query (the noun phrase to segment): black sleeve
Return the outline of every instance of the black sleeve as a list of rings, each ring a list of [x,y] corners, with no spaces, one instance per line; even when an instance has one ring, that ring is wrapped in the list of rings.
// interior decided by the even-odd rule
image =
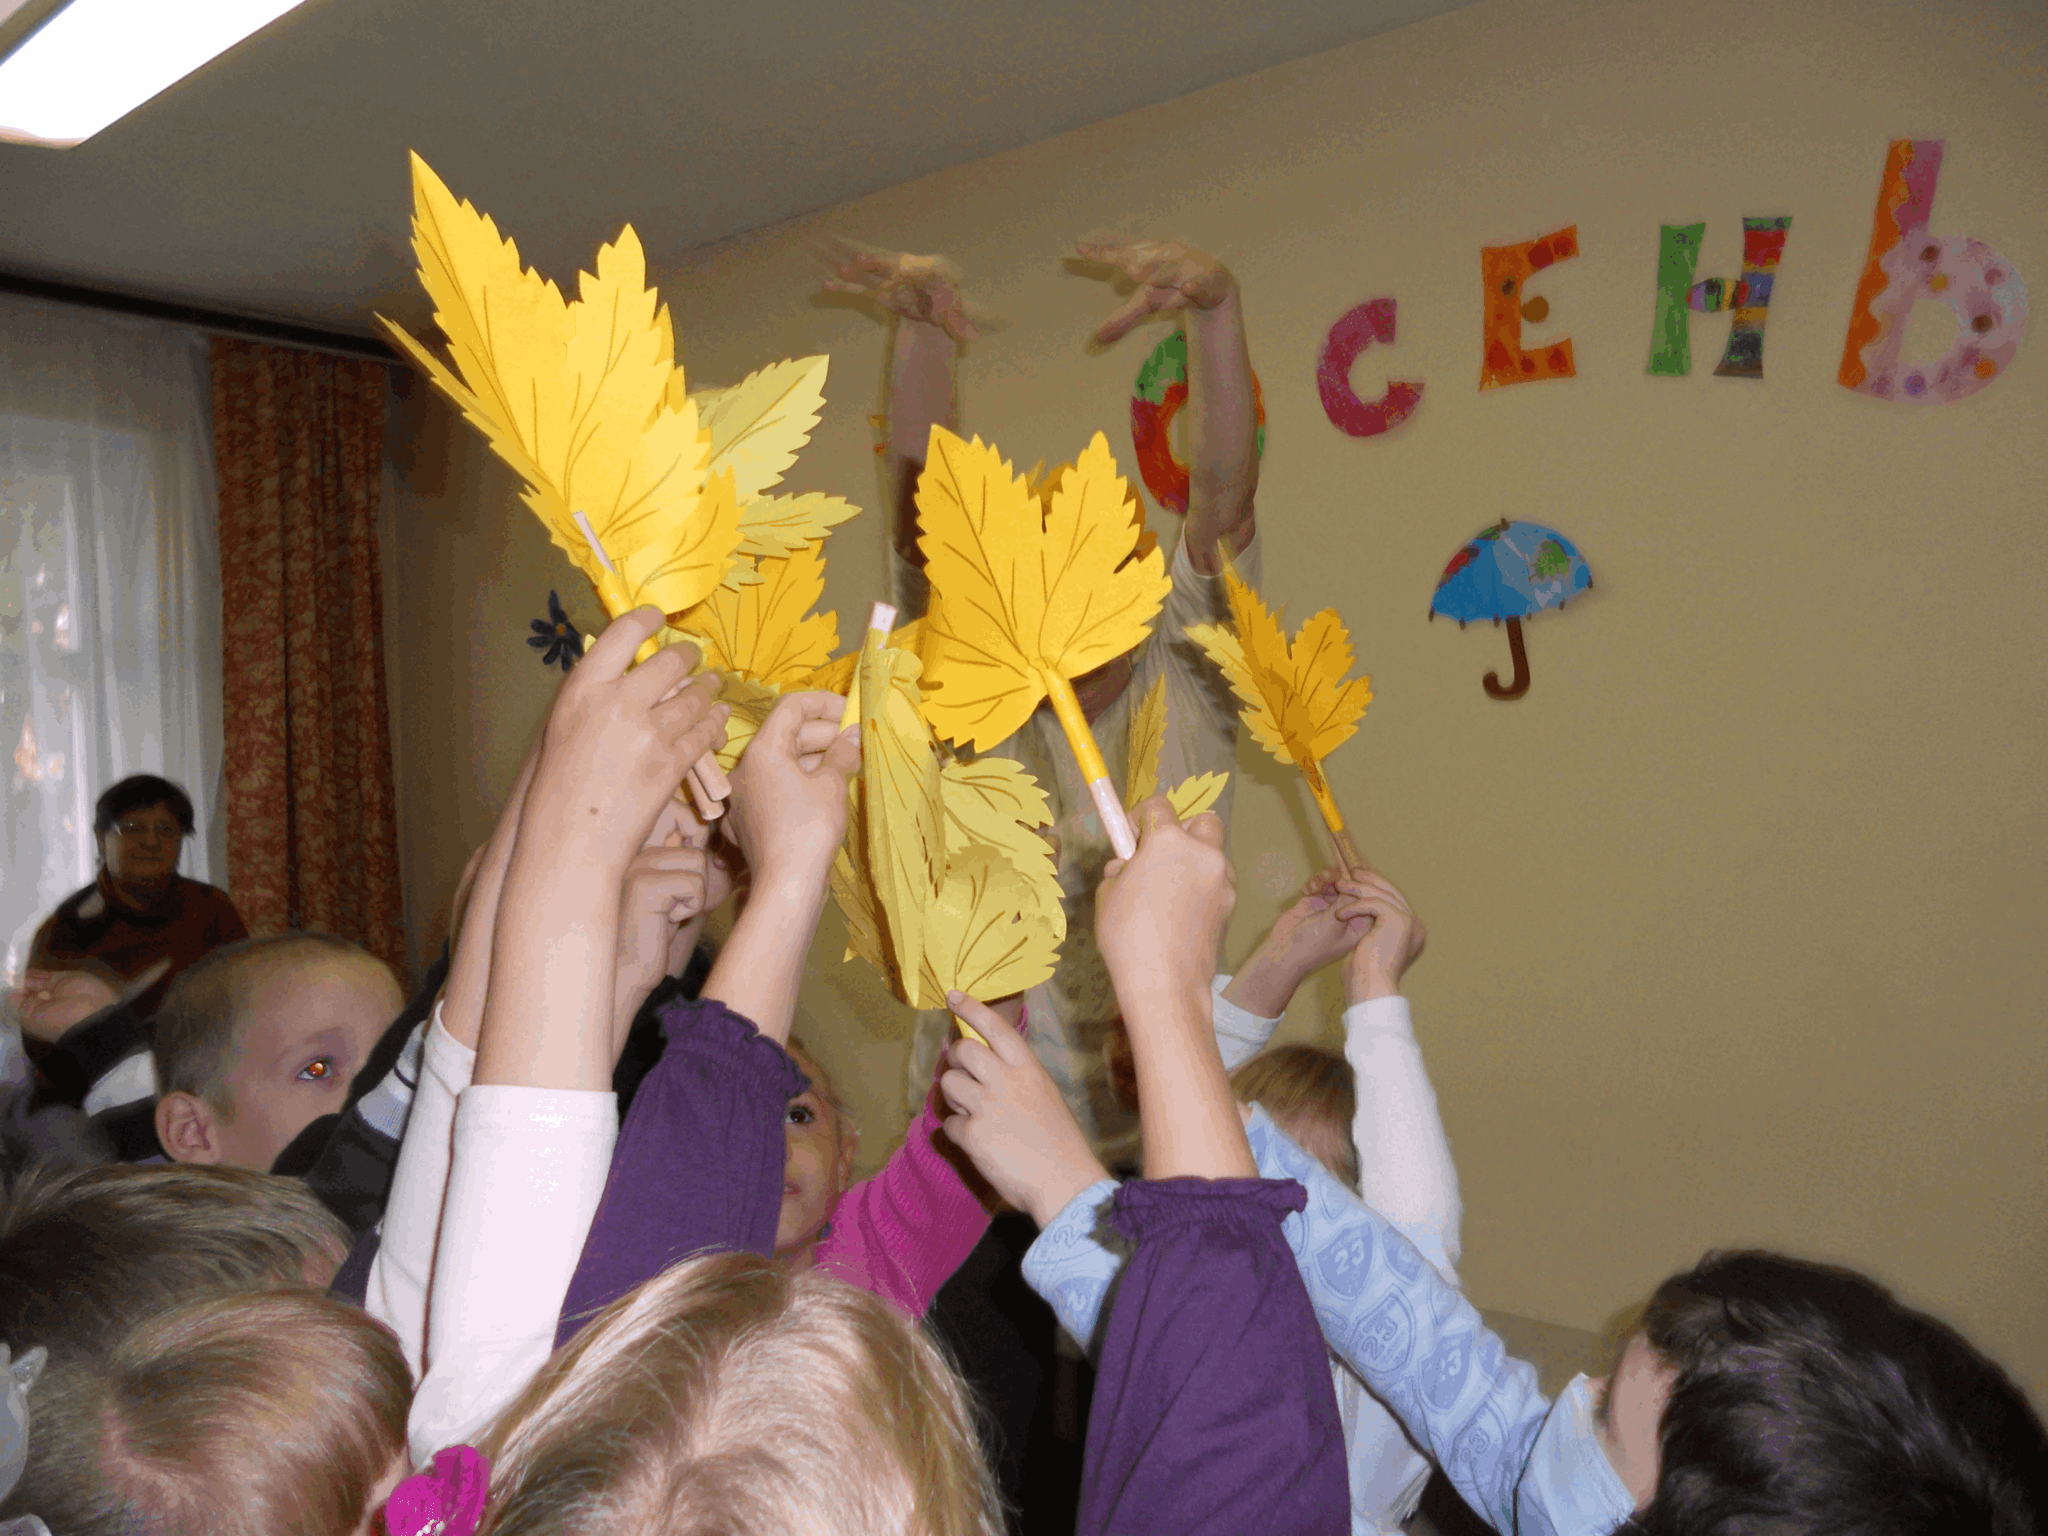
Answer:
[[[94,1083],[133,1051],[149,1046],[149,1024],[125,1002],[111,1005],[69,1029],[45,1054],[39,1066],[50,1088],[45,1101],[80,1106]]]

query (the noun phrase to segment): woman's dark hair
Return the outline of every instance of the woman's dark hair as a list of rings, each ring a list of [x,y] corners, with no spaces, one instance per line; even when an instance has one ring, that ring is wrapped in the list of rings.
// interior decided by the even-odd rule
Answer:
[[[146,774],[129,776],[105,791],[96,802],[94,832],[103,835],[113,830],[118,821],[131,813],[161,804],[174,816],[185,836],[195,832],[194,811],[189,797],[179,786],[161,777]]]
[[[1923,1536],[1966,1531],[1989,1536],[2037,1536],[2048,1523],[2048,1434],[2011,1378],[1946,1324],[1901,1304],[1883,1286],[1856,1272],[1760,1252],[1710,1253],[1695,1269],[1660,1285],[1642,1319],[1649,1344],[1677,1372],[1660,1431],[1661,1465],[1655,1497],[1630,1528],[1663,1536],[1737,1536],[1766,1530],[1778,1536]]]

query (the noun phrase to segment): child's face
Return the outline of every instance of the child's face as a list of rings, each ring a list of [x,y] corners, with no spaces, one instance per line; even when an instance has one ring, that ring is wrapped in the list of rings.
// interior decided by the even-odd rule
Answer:
[[[315,1118],[341,1110],[350,1082],[404,1004],[390,969],[376,962],[336,955],[275,967],[261,977],[250,1005],[250,1018],[226,1078],[232,1112],[215,1116],[221,1162],[267,1171],[284,1148]]]
[[[857,1135],[844,1125],[838,1111],[815,1087],[788,1102],[785,1118],[786,1147],[785,1184],[776,1235],[776,1252],[782,1256],[815,1242],[850,1179],[857,1145]],[[816,1065],[798,1050],[790,1053],[816,1086],[826,1081]]]
[[[1660,1426],[1675,1377],[1675,1370],[1659,1358],[1645,1335],[1638,1333],[1631,1338],[1611,1376],[1594,1384],[1598,1394],[1597,1418],[1604,1451],[1639,1511],[1647,1507],[1654,1496],[1661,1464]]]

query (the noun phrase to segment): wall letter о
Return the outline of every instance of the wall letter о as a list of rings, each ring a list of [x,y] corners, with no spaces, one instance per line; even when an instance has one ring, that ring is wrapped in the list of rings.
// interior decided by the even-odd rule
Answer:
[[[1690,370],[1689,312],[1714,313],[1733,309],[1734,317],[1717,376],[1761,378],[1765,328],[1775,277],[1791,222],[1790,217],[1744,218],[1744,246],[1741,276],[1732,286],[1719,277],[1694,283],[1694,271],[1705,224],[1661,227],[1656,306],[1649,371],[1652,375],[1685,376]]]
[[[2027,312],[2025,287],[2018,273],[1989,246],[1971,237],[1928,234],[1942,154],[1942,140],[1892,142],[1878,199],[1867,263],[1857,289],[1838,378],[1843,386],[1882,399],[1949,404],[1979,390],[2010,365],[2024,334]],[[1899,357],[1908,315],[1921,298],[1934,298],[1955,312],[1961,329],[1956,343],[1946,356],[1931,365],[1904,364]]]
[[[1566,337],[1534,353],[1525,352],[1520,345],[1522,318],[1539,321],[1548,315],[1548,303],[1539,298],[1525,307],[1521,299],[1522,285],[1529,277],[1557,262],[1578,256],[1575,224],[1536,240],[1513,246],[1482,248],[1482,267],[1485,303],[1481,389],[1575,376],[1572,342]]]
[[[1361,400],[1350,384],[1350,374],[1357,357],[1375,342],[1391,345],[1395,342],[1397,305],[1391,297],[1364,302],[1347,312],[1331,328],[1318,361],[1317,380],[1321,402],[1332,423],[1354,438],[1379,435],[1404,422],[1420,402],[1424,387],[1422,383],[1390,380],[1384,393],[1371,403]]]

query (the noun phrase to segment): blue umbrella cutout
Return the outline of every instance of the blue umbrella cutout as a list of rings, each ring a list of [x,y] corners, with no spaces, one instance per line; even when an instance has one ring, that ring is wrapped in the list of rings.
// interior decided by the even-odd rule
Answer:
[[[1502,520],[1467,543],[1447,564],[1431,603],[1430,619],[1441,613],[1463,625],[1477,620],[1506,621],[1514,669],[1512,680],[1504,687],[1492,671],[1483,679],[1487,694],[1497,699],[1517,699],[1527,692],[1530,680],[1520,620],[1550,607],[1563,608],[1571,597],[1592,587],[1591,571],[1573,543],[1556,531],[1531,522]]]

